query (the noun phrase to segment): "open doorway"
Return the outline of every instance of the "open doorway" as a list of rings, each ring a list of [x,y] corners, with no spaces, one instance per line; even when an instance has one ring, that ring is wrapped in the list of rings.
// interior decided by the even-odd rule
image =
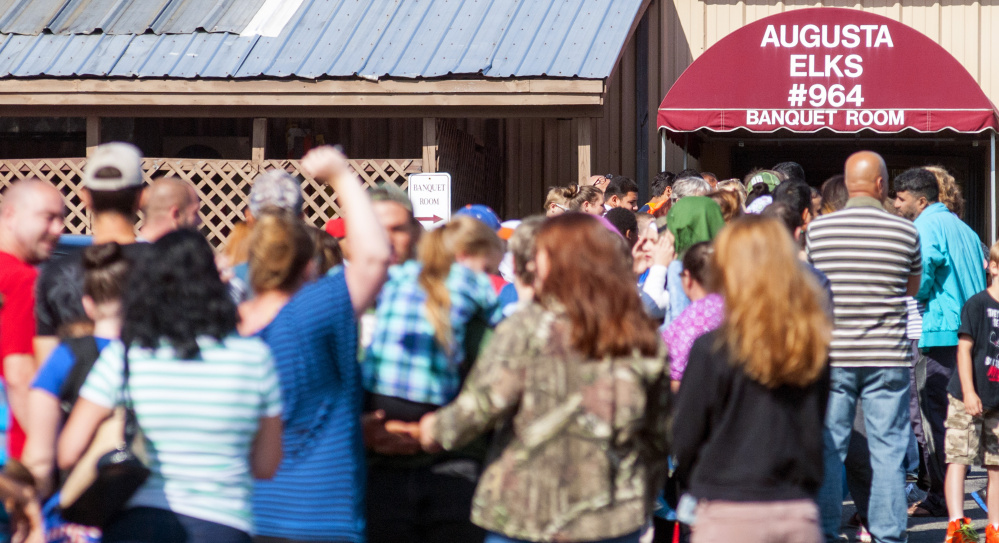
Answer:
[[[965,212],[963,218],[986,242],[989,238],[988,229],[991,203],[988,188],[990,160],[988,136],[983,134],[959,134],[951,132],[932,134],[901,134],[871,135],[805,134],[778,133],[770,134],[734,133],[716,134],[699,133],[702,142],[701,169],[726,177],[742,177],[755,168],[769,168],[782,161],[794,161],[803,165],[809,185],[818,187],[831,176],[842,173],[843,164],[849,155],[860,150],[876,151],[884,157],[892,178],[908,168],[931,165],[941,165],[952,174],[960,186],[965,199]]]

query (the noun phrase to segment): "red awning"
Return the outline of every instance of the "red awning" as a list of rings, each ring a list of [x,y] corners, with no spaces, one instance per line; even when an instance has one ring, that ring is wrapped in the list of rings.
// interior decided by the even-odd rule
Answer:
[[[826,130],[847,133],[869,130],[882,133],[893,133],[908,129],[920,132],[936,132],[947,129],[970,133],[999,128],[996,108],[967,71],[952,55],[920,32],[885,17],[849,8],[808,8],[773,15],[736,30],[703,53],[680,77],[662,101],[658,116],[659,127],[680,133],[702,129],[720,132],[745,129],[755,132],[771,132],[782,129],[805,133]]]

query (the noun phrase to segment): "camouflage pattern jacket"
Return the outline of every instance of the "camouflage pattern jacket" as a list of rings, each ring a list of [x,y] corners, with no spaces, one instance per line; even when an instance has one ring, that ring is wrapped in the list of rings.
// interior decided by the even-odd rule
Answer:
[[[562,314],[534,304],[515,313],[498,327],[492,340],[472,370],[456,400],[437,412],[435,436],[445,449],[457,448],[490,429],[496,429],[487,463],[473,500],[472,521],[485,529],[518,539],[541,541],[586,541],[627,535],[640,529],[649,520],[657,490],[661,488],[665,476],[667,413],[669,406],[669,369],[664,348],[659,357],[646,358],[639,355],[588,361],[570,347],[570,321]]]

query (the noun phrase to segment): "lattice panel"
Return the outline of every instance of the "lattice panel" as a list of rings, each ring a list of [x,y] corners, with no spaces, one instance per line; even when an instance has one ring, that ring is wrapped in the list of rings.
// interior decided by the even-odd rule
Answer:
[[[257,165],[250,161],[147,158],[143,162],[144,178],[147,183],[160,176],[175,176],[193,182],[201,196],[202,230],[214,247],[223,247],[235,223],[245,218],[243,212],[252,181],[260,172],[274,168],[281,168],[302,179],[302,189],[305,201],[305,216],[309,222],[321,227],[330,219],[340,215],[334,191],[328,186],[320,185],[300,172],[298,160],[269,160]],[[62,193],[67,206],[66,232],[76,234],[90,234],[90,220],[79,196],[82,172],[86,158],[65,158],[60,159],[0,161],[0,191],[16,180],[34,177],[52,182]],[[389,182],[405,190],[408,185],[408,174],[422,172],[422,161],[418,159],[369,159],[350,161],[350,165],[368,187],[374,187],[381,182]]]

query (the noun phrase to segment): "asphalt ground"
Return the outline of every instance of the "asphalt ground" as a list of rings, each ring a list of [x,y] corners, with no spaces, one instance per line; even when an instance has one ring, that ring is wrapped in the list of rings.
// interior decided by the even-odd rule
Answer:
[[[984,500],[985,496],[986,476],[985,471],[979,468],[971,469],[966,482],[965,516],[971,518],[980,536],[980,541],[984,543],[984,532],[987,521],[986,512],[971,498],[971,492],[978,491]],[[908,523],[909,543],[943,543],[945,538],[948,518],[910,518]],[[844,503],[844,512],[841,541],[856,542],[857,529],[845,526],[848,520],[857,510],[850,501]]]

